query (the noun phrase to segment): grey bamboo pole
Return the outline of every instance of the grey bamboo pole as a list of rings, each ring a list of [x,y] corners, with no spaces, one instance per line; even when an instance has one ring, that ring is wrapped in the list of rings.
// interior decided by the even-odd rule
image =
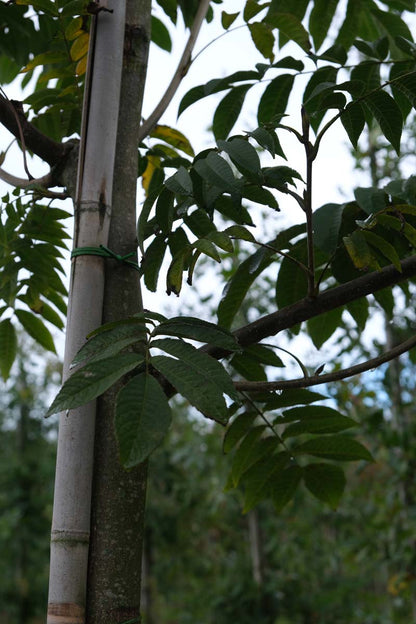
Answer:
[[[96,17],[96,31],[90,46],[90,72],[86,79],[87,85],[84,106],[75,214],[74,247],[98,246],[107,243],[111,213],[111,199],[119,107],[125,21],[125,0],[108,0],[108,8],[114,12],[102,11]],[[62,416],[60,420],[51,541],[50,579],[47,624],[84,624],[90,526],[91,495],[95,422],[95,401]],[[69,374],[69,364],[90,331],[101,324],[104,290],[104,259],[91,255],[80,255],[72,261],[64,366],[64,380]]]

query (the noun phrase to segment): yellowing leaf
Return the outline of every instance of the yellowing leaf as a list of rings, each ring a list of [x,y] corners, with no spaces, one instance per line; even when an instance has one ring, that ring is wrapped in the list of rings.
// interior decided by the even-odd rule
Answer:
[[[157,125],[150,135],[151,137],[160,139],[164,141],[170,145],[182,151],[188,155],[192,157],[195,155],[192,147],[189,141],[182,133],[175,129],[165,125]]]
[[[86,73],[88,56],[86,54],[85,56],[81,58],[77,64],[76,69],[75,71],[78,76],[84,75]]]
[[[88,51],[89,39],[89,34],[85,32],[81,32],[83,33],[73,41],[75,42],[72,44],[70,54],[73,61],[79,61],[82,57],[86,55]]]
[[[21,73],[24,73],[42,65],[49,65],[53,64],[60,63],[67,60],[66,54],[62,52],[46,52],[35,56],[21,71]]]
[[[149,188],[150,182],[155,171],[155,170],[159,168],[160,164],[160,158],[155,156],[147,156],[147,165],[145,170],[142,176],[142,186],[145,191],[147,196]]]
[[[80,16],[73,19],[68,25],[65,30],[65,36],[67,40],[71,41],[75,39],[83,33],[82,27],[83,25],[83,20]]]

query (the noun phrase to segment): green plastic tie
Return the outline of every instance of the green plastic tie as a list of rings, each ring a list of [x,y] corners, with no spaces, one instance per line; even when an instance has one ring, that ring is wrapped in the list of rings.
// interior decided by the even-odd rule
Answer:
[[[140,266],[135,262],[128,259],[133,256],[134,256],[135,252],[131,252],[123,256],[114,252],[105,246],[101,245],[98,247],[82,247],[73,249],[71,253],[71,258],[77,257],[83,255],[94,255],[106,258],[111,258],[123,263],[140,272]]]

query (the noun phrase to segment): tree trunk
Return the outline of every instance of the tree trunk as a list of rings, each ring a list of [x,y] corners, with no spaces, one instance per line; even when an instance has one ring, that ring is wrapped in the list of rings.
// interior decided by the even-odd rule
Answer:
[[[110,1],[109,6],[114,12],[102,12],[97,17],[96,37],[90,45],[91,73],[87,74],[83,118],[75,214],[74,248],[95,247],[107,244],[111,212],[115,148],[119,110],[125,19],[125,0]],[[48,617],[47,624],[85,624],[85,611],[88,557],[95,415],[95,401],[61,416],[59,432],[52,527]],[[102,323],[103,308],[105,259],[94,255],[79,255],[73,259],[68,310],[64,367],[64,378],[68,376],[70,362],[85,340],[86,335]]]
[[[113,624],[130,620],[140,622],[140,583],[147,466],[143,465],[129,471],[124,470],[120,464],[114,429],[114,407],[116,394],[119,388],[113,388],[98,400],[95,446],[92,515],[87,600],[87,624]],[[108,247],[117,254],[124,255],[137,250],[136,233],[136,196],[138,161],[138,132],[146,72],[150,27],[150,0],[129,0],[127,4],[127,19],[120,108],[117,142],[112,212]],[[103,323],[128,317],[142,309],[138,272],[131,267],[115,260],[107,260],[106,267]]]

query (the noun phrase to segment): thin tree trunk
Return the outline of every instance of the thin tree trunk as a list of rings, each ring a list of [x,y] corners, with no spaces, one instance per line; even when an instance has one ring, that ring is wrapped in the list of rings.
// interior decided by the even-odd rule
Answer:
[[[95,401],[63,415],[60,420],[52,527],[49,596],[47,624],[84,624],[88,557],[95,415]],[[125,18],[125,0],[109,0],[113,13],[102,12],[98,15],[95,44],[89,50],[95,50],[90,77],[87,81],[90,97],[84,100],[84,133],[80,142],[85,148],[79,169],[75,216],[74,247],[97,247],[108,242],[115,149],[119,106]],[[105,260],[93,255],[81,255],[73,259],[68,311],[64,369],[64,379],[69,373],[69,365],[76,352],[84,342],[87,334],[102,323]]]
[[[140,583],[147,466],[143,465],[129,471],[124,470],[120,465],[114,430],[114,405],[117,388],[113,388],[99,399],[96,425],[91,536],[88,581],[87,624],[113,624],[126,621],[140,622]],[[108,247],[117,254],[124,255],[136,250],[136,195],[138,160],[138,132],[146,72],[150,30],[150,0],[128,0],[125,49],[117,142],[112,214]],[[106,273],[103,322],[108,322],[128,317],[142,309],[138,273],[128,265],[108,259],[106,266]]]

